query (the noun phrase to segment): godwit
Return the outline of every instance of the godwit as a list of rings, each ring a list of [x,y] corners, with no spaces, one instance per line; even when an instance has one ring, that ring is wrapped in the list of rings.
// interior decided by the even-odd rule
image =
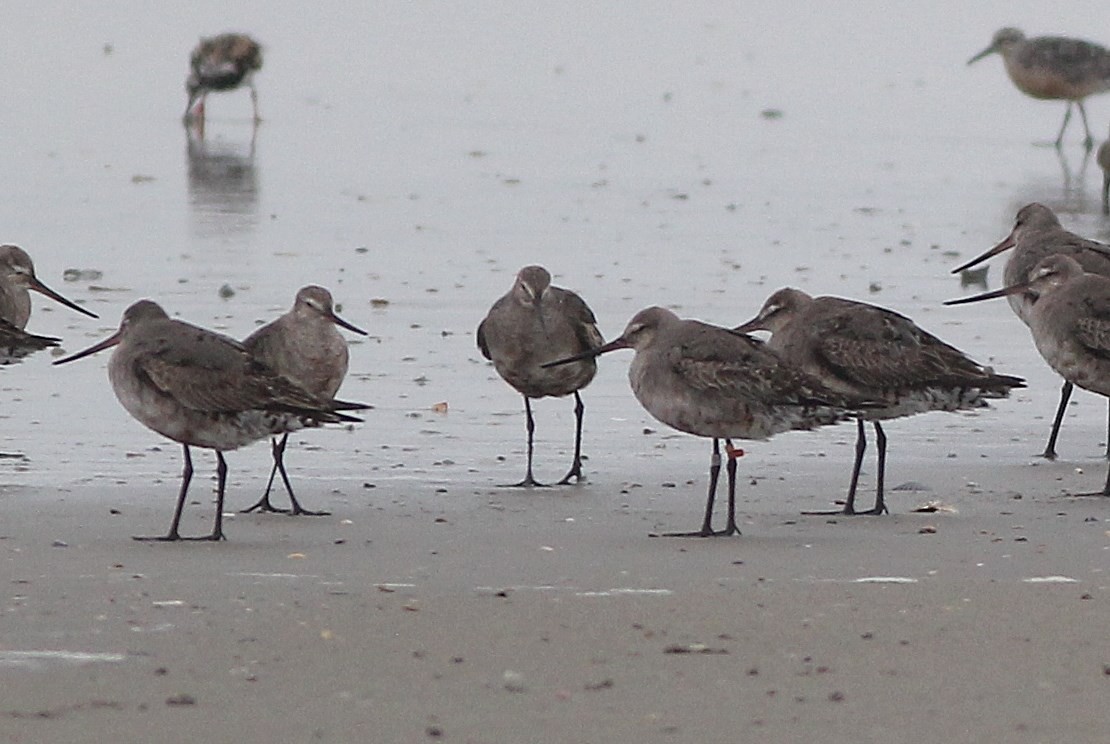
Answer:
[[[1099,146],[1096,155],[1096,160],[1103,174],[1101,195],[1102,199],[1102,210],[1104,215],[1110,215],[1110,138]]]
[[[48,287],[37,278],[31,258],[24,250],[14,245],[0,245],[0,320],[5,321],[18,330],[25,329],[31,313],[30,291],[38,292],[70,308],[93,318],[98,316],[57,293]]]
[[[562,485],[582,478],[581,445],[584,406],[579,391],[590,383],[596,374],[596,362],[592,357],[583,358],[575,363],[548,368],[541,365],[547,362],[601,347],[603,342],[593,313],[581,298],[572,291],[550,285],[551,275],[541,266],[527,266],[520,270],[510,291],[496,301],[477,329],[477,344],[485,358],[492,361],[498,374],[524,397],[527,432],[527,469],[525,478],[512,486],[543,486],[533,478],[533,437],[535,426],[529,399],[574,394],[576,422],[575,450],[571,468],[557,484]]]
[[[1110,397],[1110,277],[1085,272],[1081,264],[1069,255],[1058,254],[1042,259],[1024,281],[972,297],[948,301],[946,305],[962,304],[1032,291],[1038,298],[1031,308],[1030,327],[1037,349],[1048,364],[1069,382],[1101,395]],[[1101,495],[1110,497],[1110,471]]]
[[[862,412],[857,418],[857,441],[849,492],[842,513],[879,515],[887,511],[883,497],[887,440],[880,421],[932,411],[953,411],[985,406],[988,398],[1007,397],[1012,387],[1024,387],[1023,379],[996,374],[967,357],[963,352],[933,336],[902,315],[874,305],[836,297],[813,297],[795,288],[783,288],[771,295],[755,318],[734,329],[739,332],[769,331],[773,334],[767,345],[789,364],[814,377],[842,395],[885,403]],[[866,444],[864,421],[873,422],[878,450],[875,506],[867,512],[856,512],[853,505]]]
[[[1073,103],[1078,107],[1085,130],[1085,147],[1090,148],[1093,142],[1082,100],[1090,95],[1110,90],[1110,51],[1099,45],[1082,40],[1050,36],[1027,38],[1019,29],[1008,27],[996,31],[989,46],[968,61],[969,65],[993,53],[1002,56],[1007,73],[1014,84],[1020,91],[1036,99],[1067,101],[1067,108],[1055,145],[1059,147],[1070,119]]]
[[[362,336],[368,333],[337,316],[333,308],[333,299],[329,291],[322,287],[310,285],[298,290],[292,309],[274,321],[258,329],[242,342],[245,347],[271,369],[295,382],[303,389],[323,400],[333,399],[347,373],[349,355],[346,339],[335,329],[336,324]],[[243,511],[287,512],[296,515],[323,516],[330,512],[305,510],[296,499],[284,466],[283,457],[289,435],[287,431],[279,440],[275,438],[271,441],[274,464],[263,497],[256,503]],[[270,502],[269,495],[277,472],[279,472],[292,504],[292,510],[276,509]]]
[[[1012,231],[1005,239],[981,255],[954,269],[951,273],[959,273],[1011,248],[1015,249],[1004,267],[1003,280],[1007,286],[1022,284],[1028,280],[1031,270],[1045,257],[1056,254],[1068,255],[1078,261],[1085,271],[1110,277],[1110,246],[1084,238],[1063,228],[1055,213],[1050,208],[1038,203],[1030,203],[1021,208],[1017,213]],[[1049,439],[1041,456],[1051,461],[1057,458],[1055,447],[1059,431],[1073,388],[1072,382],[1065,379]],[[1008,301],[1015,314],[1028,326],[1036,297],[1034,290],[1008,295]],[[1108,405],[1108,427],[1107,456],[1110,457],[1110,405]]]
[[[710,537],[740,534],[735,517],[736,458],[744,453],[733,446],[732,439],[763,440],[783,431],[814,428],[838,422],[850,416],[846,408],[869,403],[831,390],[816,379],[788,364],[756,338],[695,320],[681,319],[668,309],[651,307],[638,311],[618,338],[591,350],[545,365],[550,367],[596,356],[619,349],[632,348],[636,353],[628,371],[631,387],[637,400],[654,418],[680,431],[714,439],[706,509],[701,529],[689,533],[666,533],[670,536]],[[728,482],[728,511],[726,529],[713,531],[712,522],[716,488],[721,465],[720,440],[725,439]]]
[[[91,347],[53,363],[62,365],[116,345],[108,366],[110,382],[120,403],[138,422],[184,446],[184,472],[170,532],[161,537],[135,537],[139,540],[223,540],[222,521],[227,468],[223,453],[261,439],[309,426],[361,420],[338,411],[366,408],[363,404],[348,403],[311,394],[258,361],[244,346],[230,338],[169,317],[158,304],[144,299],[126,308],[118,332]],[[190,445],[217,451],[217,504],[212,534],[197,538],[183,538],[179,533],[179,525],[192,472]]]
[[[195,118],[203,124],[205,99],[208,93],[214,91],[230,91],[244,84],[249,87],[255,124],[260,121],[257,100],[257,94],[253,81],[253,74],[262,68],[262,47],[248,35],[237,33],[225,33],[214,37],[202,38],[191,54],[190,63],[191,72],[186,82],[188,100],[184,117],[187,124]]]

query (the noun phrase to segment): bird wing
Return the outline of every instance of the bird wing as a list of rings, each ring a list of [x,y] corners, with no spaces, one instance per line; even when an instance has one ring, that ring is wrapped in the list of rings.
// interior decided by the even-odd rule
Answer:
[[[582,350],[590,350],[603,345],[604,340],[597,326],[596,317],[584,300],[574,292],[560,288],[551,288],[558,297],[566,316],[571,322]]]
[[[1099,357],[1110,359],[1110,298],[1094,296],[1085,298],[1080,306],[1081,312],[1077,314],[1074,323],[1074,336],[1087,350]]]
[[[486,320],[483,320],[478,326],[476,334],[476,343],[482,354],[488,361],[492,359],[485,332]]]
[[[987,375],[983,369],[960,351],[920,328],[907,318],[895,312],[872,306],[857,307],[819,320],[808,330],[813,340],[812,348],[822,366],[849,385],[881,390],[899,389],[927,383],[958,382],[962,384]]]
[[[747,335],[707,326],[703,331],[670,352],[673,356],[672,368],[685,384],[697,391],[714,392],[730,398],[739,398],[771,405],[812,405],[829,403],[830,397],[836,397],[817,383],[787,365],[760,341]]]

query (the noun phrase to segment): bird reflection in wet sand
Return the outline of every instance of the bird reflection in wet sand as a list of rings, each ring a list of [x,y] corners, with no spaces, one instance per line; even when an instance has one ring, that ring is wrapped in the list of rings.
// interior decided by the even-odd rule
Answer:
[[[164,536],[134,538],[140,540],[176,541],[184,539],[221,540],[227,466],[223,453],[265,438],[323,424],[361,421],[341,411],[360,410],[368,406],[313,395],[257,360],[242,344],[228,337],[169,317],[158,304],[144,299],[128,307],[115,334],[85,350],[53,363],[64,364],[116,346],[108,365],[109,378],[119,402],[138,422],[184,446],[184,472],[170,531]],[[183,538],[178,530],[193,469],[190,446],[216,450],[218,480],[215,519],[210,536]]]
[[[1085,389],[1110,398],[1110,278],[1084,271],[1083,266],[1071,256],[1058,254],[1049,256],[1038,262],[1026,279],[997,290],[962,299],[947,301],[946,305],[970,303],[1003,296],[1012,296],[1031,293],[1037,298],[1030,311],[1030,327],[1037,349],[1048,364],[1066,380]],[[1102,492],[1093,495],[1110,496],[1110,468]]]
[[[1060,146],[1071,116],[1073,104],[1079,109],[1085,132],[1084,144],[1089,149],[1094,145],[1082,99],[1088,96],[1110,90],[1110,51],[1096,44],[1072,38],[1049,36],[1027,38],[1019,29],[1008,27],[996,32],[989,46],[968,61],[969,65],[995,52],[1002,57],[1006,71],[1014,85],[1023,93],[1037,99],[1067,101],[1067,106],[1062,124],[1054,145]]]
[[[334,398],[347,373],[349,356],[347,341],[336,329],[336,325],[364,336],[368,333],[336,315],[331,294],[323,287],[310,285],[299,289],[292,309],[277,319],[260,328],[245,339],[243,344],[254,356],[276,372],[288,378],[310,393],[326,401]],[[284,454],[289,435],[285,433],[281,438],[272,440],[273,465],[264,495],[258,502],[242,511],[281,512],[293,515],[324,516],[330,512],[304,509],[295,496],[284,465]],[[275,476],[279,471],[293,508],[287,510],[274,507],[269,498]]]
[[[736,460],[744,452],[733,446],[732,439],[764,440],[783,431],[812,429],[846,420],[855,406],[870,405],[869,401],[829,389],[821,381],[788,364],[756,338],[698,321],[682,319],[666,308],[652,307],[637,312],[619,337],[595,349],[544,365],[550,367],[595,357],[614,350],[631,348],[636,352],[627,374],[635,397],[652,416],[674,429],[714,440],[704,521],[699,531],[664,534],[681,538],[740,535],[735,516]],[[716,489],[721,465],[720,441],[724,439],[727,456],[728,508],[726,528],[714,531],[712,523]]]
[[[1031,203],[1024,206],[1017,212],[1013,229],[1007,237],[984,253],[952,270],[952,273],[961,273],[994,256],[1013,249],[1003,271],[1003,281],[1006,286],[1022,284],[1027,281],[1033,268],[1045,257],[1056,254],[1068,255],[1079,262],[1085,271],[1110,277],[1110,246],[1084,238],[1063,228],[1056,214],[1048,207],[1038,203]],[[1074,386],[1072,382],[1065,378],[1049,439],[1041,456],[1051,461],[1057,458],[1055,447],[1059,432]],[[1013,311],[1028,327],[1031,323],[1031,314],[1036,298],[1035,292],[1029,290],[1022,293],[1009,294],[1008,301]],[[1110,403],[1108,403],[1108,425],[1107,456],[1110,457]]]
[[[884,484],[887,440],[880,421],[934,411],[954,411],[985,407],[988,399],[1008,397],[1011,388],[1024,387],[1022,378],[999,375],[968,358],[963,352],[933,336],[902,315],[878,306],[837,297],[814,297],[791,287],[772,293],[755,318],[734,329],[739,332],[769,331],[773,334],[767,345],[791,365],[841,394],[885,403],[858,415],[855,457],[848,494],[843,510],[831,513],[880,515],[887,511],[884,499]],[[873,423],[878,451],[875,506],[870,510],[858,512],[853,508],[866,444],[864,421]]]
[[[519,271],[509,292],[497,300],[477,329],[476,342],[484,357],[492,361],[499,375],[524,397],[527,434],[527,468],[525,478],[512,487],[544,486],[533,478],[533,438],[535,426],[529,399],[574,394],[576,423],[574,455],[570,470],[557,484],[562,485],[582,479],[581,447],[584,406],[579,391],[593,380],[597,367],[593,357],[583,357],[574,363],[554,369],[543,363],[600,347],[603,342],[592,311],[578,295],[571,291],[550,285],[551,274],[541,266],[527,266]]]
[[[1102,213],[1105,215],[1110,215],[1110,138],[1101,144],[1097,150],[1096,161],[1102,172],[1102,182],[1101,195]]]
[[[252,131],[249,143],[239,143],[222,139],[203,140],[190,131],[187,140],[187,168],[190,209],[196,231],[203,237],[218,236],[252,230],[258,223],[259,176],[255,155],[255,142],[256,132]]]
[[[94,318],[98,316],[52,290],[37,278],[32,260],[26,252],[16,245],[0,245],[0,364],[10,364],[20,360],[36,351],[58,345],[59,339],[31,334],[24,330],[29,320],[32,308],[30,296],[31,291],[40,293],[78,312]]]
[[[260,45],[248,35],[239,33],[225,33],[212,37],[202,38],[190,55],[190,73],[186,81],[186,89],[188,96],[184,117],[185,124],[196,123],[199,128],[203,129],[205,117],[205,104],[208,93],[233,90],[245,84],[249,89],[252,103],[253,121],[257,124],[260,120],[258,109],[257,94],[252,77],[262,66],[262,50]]]

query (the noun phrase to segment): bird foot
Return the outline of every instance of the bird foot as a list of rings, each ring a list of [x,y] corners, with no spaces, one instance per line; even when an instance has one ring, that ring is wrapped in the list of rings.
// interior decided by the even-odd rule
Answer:
[[[298,505],[290,510],[276,510],[290,515],[291,516],[330,516],[332,512],[324,510],[308,510]]]
[[[512,484],[501,484],[497,487],[506,488],[547,488],[551,485],[537,482],[530,473],[522,481]]]
[[[185,541],[222,541],[227,539],[222,532],[203,536],[193,536],[185,537],[176,533],[172,533],[161,536],[133,536],[132,539],[136,541],[170,542]]]
[[[1044,452],[1034,455],[1035,457],[1039,457],[1051,461],[1055,461],[1058,455],[1055,451],[1047,448]]]
[[[733,536],[738,536],[742,534],[736,524],[721,530],[703,529],[695,531],[685,532],[649,533],[649,537],[669,537],[692,538],[726,537]]]
[[[1082,498],[1092,498],[1097,497],[1106,498],[1110,498],[1110,492],[1104,491],[1100,491],[1098,492],[1072,493],[1066,494],[1071,497]]]
[[[269,500],[268,495],[253,505],[240,511],[240,513],[251,513],[256,511],[260,513],[271,513],[294,514],[296,510],[274,507]]]

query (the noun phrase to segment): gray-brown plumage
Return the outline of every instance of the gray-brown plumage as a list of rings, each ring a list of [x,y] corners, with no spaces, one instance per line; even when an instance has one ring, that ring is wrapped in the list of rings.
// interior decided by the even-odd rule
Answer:
[[[997,374],[975,362],[959,350],[918,327],[912,320],[885,308],[837,297],[813,297],[795,288],[783,288],[770,296],[754,319],[734,329],[739,332],[769,331],[773,334],[767,345],[791,365],[818,379],[829,388],[847,396],[881,402],[858,415],[855,459],[843,515],[885,513],[884,486],[887,440],[880,421],[932,411],[953,411],[986,406],[986,399],[1007,397],[1011,388],[1024,386],[1023,379]],[[878,455],[875,506],[866,512],[857,512],[853,506],[866,444],[864,421],[872,422],[876,436]]]
[[[1063,228],[1056,214],[1047,205],[1031,203],[1024,206],[1017,212],[1012,232],[999,243],[979,256],[953,269],[952,273],[961,272],[1005,251],[1014,249],[1003,270],[1003,281],[1006,286],[1025,284],[1035,266],[1047,256],[1058,254],[1069,256],[1078,261],[1085,271],[1110,277],[1110,246],[1085,238]],[[1074,387],[1071,381],[1065,379],[1048,441],[1041,456],[1051,461],[1057,458],[1055,447],[1060,428]],[[1015,314],[1028,326],[1037,296],[1032,288],[1023,292],[1010,294],[1007,299]],[[1110,403],[1108,403],[1108,433],[1107,456],[1110,457]]]
[[[1082,100],[1089,96],[1110,90],[1110,51],[1094,43],[1065,37],[1047,36],[1028,38],[1017,28],[1007,27],[996,32],[989,46],[968,61],[969,65],[995,52],[1002,57],[1007,74],[1018,89],[1030,97],[1043,100],[1063,100],[1068,103],[1062,126],[1054,143],[1059,147],[1070,119],[1073,104],[1079,109],[1085,131],[1085,145],[1089,148],[1094,144]]]
[[[24,329],[30,317],[31,309],[30,291],[35,291],[87,316],[97,318],[98,316],[64,297],[48,287],[37,278],[32,260],[24,250],[14,245],[0,245],[0,318],[18,329]]]
[[[205,98],[209,92],[229,91],[244,85],[248,86],[250,91],[254,121],[259,122],[257,95],[252,76],[262,67],[262,50],[260,45],[248,35],[239,33],[225,33],[212,37],[202,38],[191,54],[190,61],[190,73],[186,82],[188,99],[184,117],[187,123],[195,119],[203,122]]]
[[[1037,349],[1048,364],[1066,380],[1085,389],[1110,398],[1110,278],[1084,271],[1082,265],[1069,255],[1053,255],[1041,260],[1025,281],[975,296],[944,303],[950,305],[967,303],[1032,291],[1038,298],[1031,311],[1030,327]],[[1110,496],[1110,470],[1100,496]]]
[[[530,403],[532,398],[574,396],[576,421],[575,450],[571,468],[558,484],[568,484],[572,478],[582,480],[581,446],[584,406],[579,391],[590,383],[596,374],[596,363],[592,358],[553,368],[543,368],[544,363],[597,348],[603,343],[594,315],[584,301],[574,292],[550,285],[550,273],[541,266],[527,266],[518,272],[511,290],[495,302],[477,330],[477,344],[485,358],[492,361],[498,374],[524,397],[527,432],[527,469],[525,478],[514,486],[541,486],[533,477],[533,443],[535,426]]]
[[[703,525],[698,531],[668,535],[707,537],[739,534],[735,516],[736,458],[744,453],[733,446],[732,439],[764,440],[780,432],[799,429],[806,430],[838,422],[850,416],[848,408],[870,404],[867,400],[840,393],[783,360],[758,339],[701,321],[681,319],[665,307],[649,307],[635,314],[621,336],[600,347],[554,364],[562,364],[630,347],[636,352],[629,369],[629,380],[635,397],[654,418],[680,431],[713,439],[709,487]],[[725,530],[713,531],[712,520],[716,488],[721,464],[720,440],[724,438],[728,455],[728,515]]]
[[[274,321],[258,329],[243,341],[243,345],[260,361],[314,395],[325,400],[334,398],[347,373],[349,356],[347,341],[336,329],[337,325],[361,335],[367,335],[366,331],[356,327],[336,315],[331,294],[324,287],[309,285],[298,290],[292,309]],[[258,502],[243,511],[287,512],[293,515],[323,516],[330,512],[304,509],[295,496],[285,468],[283,458],[289,435],[287,431],[281,438],[272,440],[273,465],[264,494]],[[291,510],[278,509],[271,504],[269,497],[275,476],[279,472],[291,501]]]
[[[175,514],[169,532],[164,537],[135,539],[180,540],[179,524],[192,472],[190,445],[216,450],[218,487],[216,514],[212,534],[198,539],[223,540],[222,519],[227,467],[222,453],[264,438],[322,424],[358,421],[340,411],[364,409],[365,405],[314,395],[267,367],[240,343],[223,335],[168,317],[160,305],[144,299],[128,307],[116,333],[94,346],[55,362],[62,365],[116,345],[108,366],[109,378],[119,402],[140,423],[183,446],[185,466]]]

